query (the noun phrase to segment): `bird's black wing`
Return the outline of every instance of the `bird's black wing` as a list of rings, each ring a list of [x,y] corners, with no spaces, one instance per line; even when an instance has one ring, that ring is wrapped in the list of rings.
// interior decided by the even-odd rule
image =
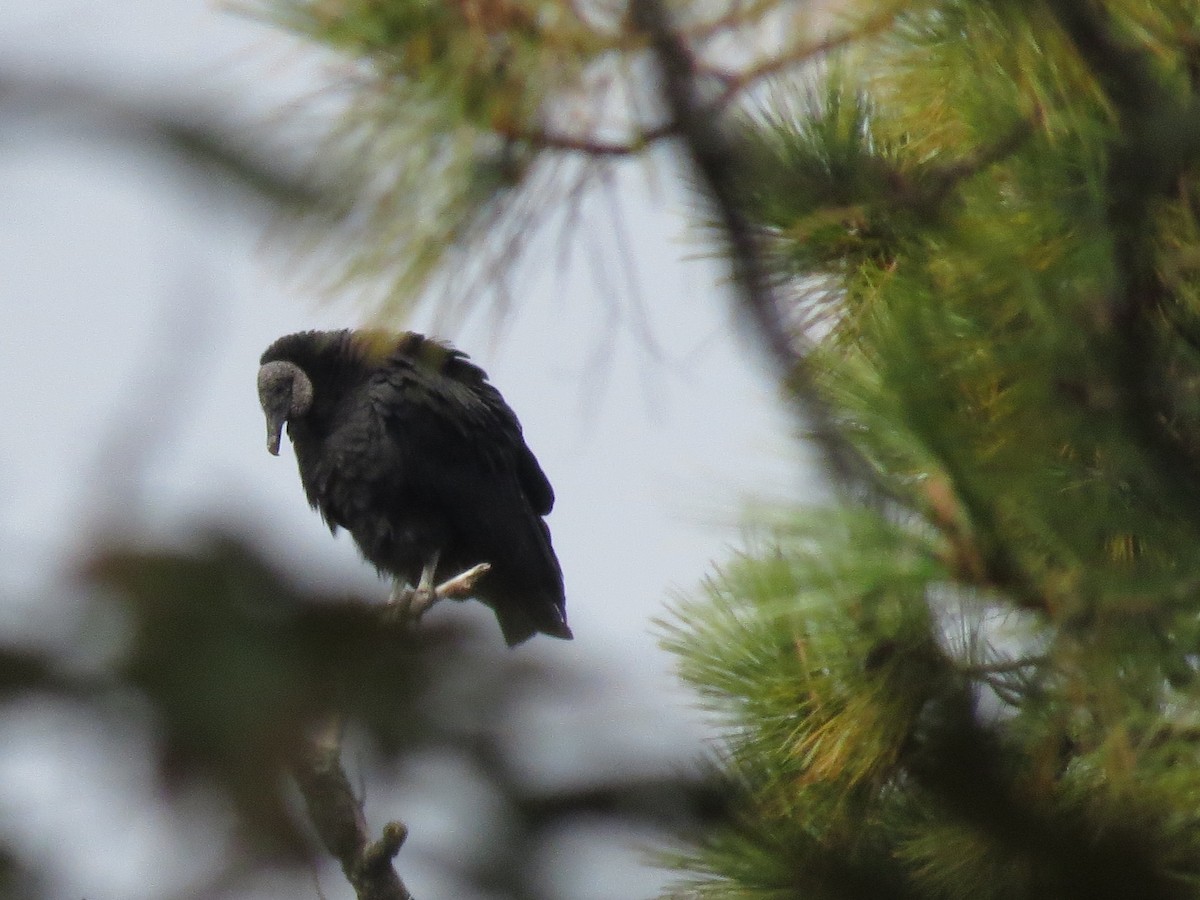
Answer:
[[[525,443],[522,430],[516,417],[497,389],[486,381],[476,387],[476,393],[492,418],[502,426],[515,453],[518,479],[532,507],[539,515],[544,516],[552,511],[555,499],[553,488],[533,453]]]
[[[369,389],[372,409],[384,424],[392,466],[391,496],[399,507],[407,503],[443,518],[448,532],[445,567],[464,567],[487,561],[493,568],[479,585],[480,597],[493,606],[511,644],[538,630],[567,637],[561,572],[542,516],[553,504],[552,488],[524,441],[517,419],[494,388],[482,381],[457,379],[408,359],[394,358],[374,375]],[[439,567],[439,575],[456,573]]]

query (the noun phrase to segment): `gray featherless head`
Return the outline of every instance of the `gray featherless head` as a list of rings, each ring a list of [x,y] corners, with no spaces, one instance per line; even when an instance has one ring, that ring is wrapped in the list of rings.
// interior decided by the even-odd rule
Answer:
[[[273,361],[260,366],[257,378],[257,384],[260,403],[266,418],[268,443],[268,450],[273,455],[278,455],[280,446],[283,426],[290,419],[304,415],[310,407],[313,399],[313,387],[310,379],[300,367],[288,361]]]

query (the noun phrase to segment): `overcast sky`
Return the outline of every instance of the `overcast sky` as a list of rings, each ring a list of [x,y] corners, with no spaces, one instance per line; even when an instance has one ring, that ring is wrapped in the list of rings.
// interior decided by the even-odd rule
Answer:
[[[261,537],[301,578],[354,586],[383,599],[388,590],[357,557],[347,536],[332,537],[304,502],[290,448],[269,457],[253,384],[258,355],[278,335],[303,328],[359,325],[365,314],[351,303],[319,297],[297,276],[286,233],[242,201],[209,194],[152,154],[137,155],[73,123],[30,119],[0,133],[0,346],[0,624],[9,634],[53,632],[69,612],[46,602],[47,586],[71,564],[83,520],[136,521],[142,533],[178,540],[204,522],[228,522]],[[483,364],[515,410],[559,497],[550,523],[565,575],[574,643],[538,639],[517,651],[602,665],[620,685],[626,730],[681,736],[686,754],[700,732],[649,625],[673,592],[686,591],[737,542],[740,506],[750,496],[780,499],[812,494],[759,361],[734,327],[717,285],[721,273],[706,261],[679,262],[703,249],[681,224],[689,201],[672,182],[669,163],[650,180],[634,165],[621,172],[618,206],[632,258],[622,260],[609,204],[594,202],[576,240],[600,251],[575,253],[560,271],[551,237],[536,238],[518,283],[518,308],[497,337],[485,309],[445,335]],[[321,87],[319,68],[298,44],[199,0],[126,0],[122,3],[0,0],[0,56],[6,71],[65,76],[155,100],[208,104],[256,127],[284,122],[301,141],[304,103]],[[63,876],[63,890],[94,898],[148,897],[144,866],[189,835],[121,806],[120,791],[146,773],[106,767],[102,746],[71,751],[83,758],[45,758],[54,712],[33,710],[0,735],[0,813],[35,850],[83,828],[96,852],[82,855]],[[135,508],[106,447],[138,446],[143,433],[154,448]],[[105,772],[112,786],[94,794],[74,773],[89,767]],[[105,838],[97,838],[98,816],[142,817]],[[635,303],[644,307],[655,352],[636,328]],[[401,325],[426,328],[429,314]],[[155,394],[166,372],[167,399]]]

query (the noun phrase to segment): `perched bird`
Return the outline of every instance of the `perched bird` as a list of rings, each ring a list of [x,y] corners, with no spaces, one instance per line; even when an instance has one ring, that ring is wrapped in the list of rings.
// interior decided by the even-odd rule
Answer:
[[[364,557],[381,573],[426,590],[483,562],[491,566],[475,583],[472,594],[493,609],[508,645],[518,644],[538,632],[569,640],[562,575],[544,518],[555,503],[553,489],[527,444],[516,416],[481,369],[447,344],[416,333],[341,330],[300,332],[277,339],[262,355],[257,388],[267,424],[269,452],[278,455],[284,423],[293,443],[302,483],[309,501],[335,533],[340,526],[350,532]]]

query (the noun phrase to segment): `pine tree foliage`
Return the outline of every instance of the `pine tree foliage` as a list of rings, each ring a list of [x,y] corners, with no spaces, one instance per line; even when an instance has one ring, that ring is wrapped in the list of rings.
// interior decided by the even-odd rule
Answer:
[[[930,612],[921,598],[941,568],[926,539],[867,514],[847,514],[839,519],[783,523],[762,536],[763,545],[710,579],[704,600],[680,605],[675,625],[667,624],[667,646],[681,656],[683,677],[698,687],[710,708],[722,719],[729,735],[724,761],[733,789],[748,800],[735,829],[714,835],[701,862],[702,869],[732,877],[752,896],[774,897],[789,888],[812,887],[834,861],[822,859],[822,845],[862,831],[863,798],[884,787],[921,709],[937,657]],[[870,867],[871,849],[862,846],[852,855]]]
[[[841,425],[887,487],[887,504],[871,510],[828,509],[764,526],[756,547],[714,576],[668,627],[666,642],[727,731],[718,766],[734,795],[732,820],[679,862],[692,873],[677,896],[726,898],[845,897],[1188,897],[1200,895],[1200,562],[1200,340],[1200,13],[1191,2],[950,2],[912,4],[886,29],[854,45],[812,85],[778,86],[739,119],[741,198],[760,229],[776,277],[814,348],[810,361]]]
[[[673,134],[646,71],[651,52],[624,2],[591,0],[245,0],[250,12],[324,46],[336,55],[344,111],[320,157],[318,171],[329,182],[324,193],[340,196],[343,202],[319,213],[316,247],[329,288],[362,291],[378,312],[397,317],[440,288],[441,311],[458,308],[466,294],[497,285],[520,258],[531,234],[558,212],[571,224],[587,191],[607,182],[615,161],[632,158]],[[705,75],[723,87],[717,106],[726,107],[783,62],[797,62],[824,51],[806,36],[807,7],[774,0],[715,0],[674,5],[675,19],[692,47],[712,60]],[[764,54],[745,51],[766,29],[800,36],[778,48],[759,69]],[[726,66],[732,46],[737,65]]]
[[[522,225],[531,211],[520,204],[511,189],[533,177],[531,145],[537,142],[549,99],[585,92],[584,75],[591,63],[614,48],[613,31],[582,19],[573,5],[555,0],[432,3],[421,0],[282,0],[262,5],[261,14],[334,50],[353,65],[345,84],[348,110],[333,135],[325,156],[342,160],[338,178],[346,202],[322,223],[342,228],[347,238],[330,253],[334,286],[382,284],[385,307],[407,307],[433,277],[470,261],[463,249],[479,250],[480,240],[509,215]],[[541,175],[542,188],[550,191],[554,182]]]

